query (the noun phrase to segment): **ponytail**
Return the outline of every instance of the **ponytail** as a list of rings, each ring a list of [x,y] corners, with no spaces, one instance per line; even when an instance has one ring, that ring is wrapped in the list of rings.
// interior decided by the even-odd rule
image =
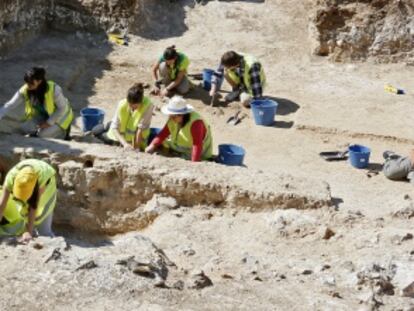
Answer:
[[[142,83],[136,83],[131,87],[129,89],[127,95],[127,99],[128,103],[133,104],[140,103],[143,101],[144,89],[144,84]]]
[[[174,59],[178,57],[178,53],[176,49],[175,45],[173,45],[171,46],[166,48],[164,52],[163,56],[165,60],[170,60]]]

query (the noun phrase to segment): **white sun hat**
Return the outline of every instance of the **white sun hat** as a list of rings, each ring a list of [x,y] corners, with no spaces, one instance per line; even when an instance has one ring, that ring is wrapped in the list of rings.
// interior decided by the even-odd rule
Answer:
[[[177,115],[186,114],[192,112],[194,109],[191,105],[187,104],[185,100],[180,96],[173,96],[169,101],[167,105],[166,105],[161,108],[161,112],[166,115]]]

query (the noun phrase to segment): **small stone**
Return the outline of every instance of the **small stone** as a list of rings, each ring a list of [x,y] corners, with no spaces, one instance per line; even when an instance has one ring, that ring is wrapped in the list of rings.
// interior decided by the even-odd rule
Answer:
[[[414,282],[412,282],[402,290],[402,295],[403,297],[407,297],[414,298]]]
[[[177,281],[170,287],[177,290],[181,290],[180,291],[184,289],[184,285],[185,285],[184,281],[180,280]]]
[[[324,264],[324,265],[318,267],[317,270],[317,271],[321,271],[322,272],[327,270],[331,268],[332,267],[328,264]]]
[[[233,279],[234,277],[232,275],[225,273],[220,276],[224,279]]]
[[[213,218],[214,214],[210,212],[208,212],[202,215],[202,220],[209,220]]]
[[[303,270],[301,274],[304,275],[309,275],[313,273],[313,271],[308,269],[304,269],[306,270]]]
[[[413,239],[413,234],[409,233],[408,233],[403,237],[402,237],[401,241],[405,241]]]
[[[322,230],[322,239],[327,240],[328,240],[335,235],[335,232],[331,229],[328,227],[324,227]]]
[[[33,248],[38,250],[43,249],[43,245],[40,243],[33,243],[32,246]]]
[[[323,278],[323,284],[326,285],[330,286],[334,286],[336,285],[336,281],[335,277],[331,276],[327,276]]]
[[[248,254],[246,256],[242,258],[241,262],[248,265],[255,265],[259,264],[259,260],[255,257]]]
[[[196,270],[191,273],[191,278],[189,282],[190,284],[188,287],[188,288],[193,289],[202,289],[206,287],[214,285],[213,284],[213,283],[209,277],[205,275],[203,271],[201,270]]]
[[[147,202],[143,210],[144,212],[160,214],[170,209],[174,209],[178,208],[178,206],[177,202],[174,198],[170,197],[166,197],[156,194],[152,197],[152,199]]]
[[[77,268],[76,269],[75,271],[82,270],[88,270],[98,267],[98,265],[92,260],[89,261],[83,264]]]
[[[335,291],[331,291],[330,293],[329,291],[329,295],[334,298],[342,299],[344,298],[340,295],[341,294]]]
[[[177,211],[173,213],[174,216],[178,218],[181,218],[183,215],[183,213],[179,211]]]
[[[395,245],[401,245],[401,243],[402,237],[398,235],[395,235],[391,237],[391,243]]]
[[[193,249],[189,248],[187,250],[186,248],[183,252],[183,254],[189,257],[190,256],[196,255],[194,254],[196,253]]]
[[[47,263],[52,260],[58,260],[61,256],[60,248],[55,248],[52,252],[47,258],[45,261],[45,263]]]

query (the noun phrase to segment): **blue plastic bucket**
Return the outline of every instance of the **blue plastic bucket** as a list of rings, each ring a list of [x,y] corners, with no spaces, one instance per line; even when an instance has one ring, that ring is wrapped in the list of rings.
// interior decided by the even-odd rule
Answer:
[[[83,131],[86,132],[92,130],[92,128],[99,124],[102,124],[104,120],[105,113],[103,110],[96,108],[85,108],[80,111],[81,118],[82,116]]]
[[[152,142],[155,137],[161,132],[161,128],[150,128],[150,133],[148,139],[148,145]]]
[[[369,159],[371,151],[370,148],[360,145],[355,144],[357,145],[352,145],[348,147],[349,155],[349,160],[352,166],[360,169],[368,167],[369,163]]]
[[[253,100],[251,103],[251,107],[254,118],[256,125],[269,126],[273,125],[275,120],[274,121],[275,117],[277,111],[278,103],[272,100],[265,99],[263,100]]]
[[[245,157],[245,151],[243,147],[237,145],[229,144],[221,144],[218,146],[219,152],[218,159],[220,163],[231,166],[239,166],[243,165],[244,155]]]

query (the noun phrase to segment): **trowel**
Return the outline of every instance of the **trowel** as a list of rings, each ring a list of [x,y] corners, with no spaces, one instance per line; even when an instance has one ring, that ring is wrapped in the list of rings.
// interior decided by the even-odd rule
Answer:
[[[348,155],[348,150],[344,151],[336,151],[320,152],[319,154],[324,160],[329,161],[338,161],[345,160],[348,158],[347,153]]]
[[[230,125],[236,126],[234,125],[237,125],[243,118],[244,117],[239,117],[239,116],[241,112],[241,110],[238,110],[235,114],[228,119],[226,123]]]

